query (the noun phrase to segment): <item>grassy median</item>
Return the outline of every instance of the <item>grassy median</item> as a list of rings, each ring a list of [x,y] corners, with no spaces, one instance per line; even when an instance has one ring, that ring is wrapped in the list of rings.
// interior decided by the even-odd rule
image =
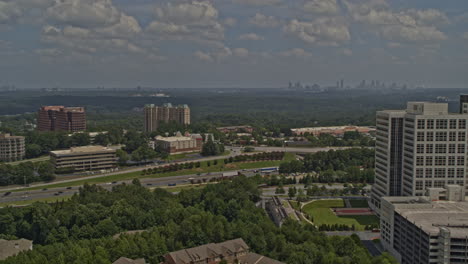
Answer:
[[[170,172],[160,173],[148,175],[142,175],[141,171],[106,176],[90,179],[84,179],[82,180],[78,179],[74,181],[63,183],[52,184],[15,190],[16,191],[20,191],[37,190],[45,188],[55,188],[75,186],[80,186],[86,183],[92,184],[109,183],[107,182],[130,180],[136,178],[160,178],[164,177],[188,175],[200,173],[201,174],[205,173],[229,171],[247,169],[253,169],[257,168],[279,166],[279,164],[285,161],[290,161],[295,159],[295,155],[291,153],[285,153],[283,160],[270,161],[236,162],[224,164],[224,159],[219,159],[218,164],[214,165],[212,161],[202,161],[200,168],[186,169]],[[211,166],[207,166],[209,162]]]

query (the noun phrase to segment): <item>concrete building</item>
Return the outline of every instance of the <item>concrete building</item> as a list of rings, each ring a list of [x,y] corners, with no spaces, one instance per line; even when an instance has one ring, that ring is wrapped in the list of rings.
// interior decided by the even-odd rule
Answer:
[[[3,161],[8,162],[21,160],[24,158],[25,154],[25,138],[21,136],[12,136],[9,134],[0,134],[0,161]]]
[[[467,114],[468,112],[468,95],[466,94],[464,95],[460,95],[459,112],[461,114]]]
[[[60,131],[77,132],[86,130],[86,116],[85,111],[83,107],[75,107],[53,106],[44,106],[39,109],[37,119],[37,131]]]
[[[297,136],[301,136],[305,134],[306,133],[308,133],[315,136],[319,136],[321,134],[328,134],[336,136],[343,136],[345,132],[356,132],[368,134],[369,133],[375,131],[375,128],[370,127],[352,126],[336,126],[332,127],[315,127],[297,128],[291,129],[293,135]]]
[[[393,197],[383,197],[381,203],[381,241],[384,248],[397,258],[401,264],[429,264],[468,263],[468,202],[464,201],[464,188],[460,186],[449,186],[445,188],[429,188],[427,193],[431,196]]]
[[[144,131],[149,132],[156,131],[158,128],[160,123],[176,122],[177,124],[188,125],[191,123],[190,108],[186,105],[173,106],[169,103],[162,106],[156,106],[152,104],[145,105],[144,110]]]
[[[0,261],[3,260],[7,259],[9,257],[14,256],[18,254],[23,251],[33,250],[33,241],[24,239],[14,240],[8,240],[0,239]]]
[[[177,132],[177,135],[172,137],[168,137],[156,136],[154,146],[161,148],[165,151],[170,154],[175,154],[195,152],[201,152],[203,144],[203,139],[200,135],[184,136]]]
[[[212,243],[192,248],[180,250],[178,251],[169,253],[164,256],[165,260],[162,264],[217,264],[224,260],[228,264],[285,264],[270,258],[253,253],[251,253],[249,247],[241,237],[237,239],[231,240],[216,244]]]
[[[255,130],[250,126],[245,125],[243,126],[235,126],[221,127],[215,128],[219,131],[223,133],[229,133],[233,132],[238,133],[251,133]]]
[[[468,168],[467,159],[467,130],[468,114],[448,113],[448,103],[408,102],[406,110],[387,110],[377,112],[376,152],[375,157],[375,183],[372,188],[371,201],[371,207],[379,213],[381,196],[423,196],[427,188],[438,188],[448,185],[455,184],[466,187],[466,172]]]
[[[73,147],[68,150],[64,150],[52,151],[50,153],[52,163],[54,164],[56,169],[70,169],[76,172],[82,171],[103,170],[111,169],[116,167],[117,163],[116,150],[114,149],[101,146],[85,146],[83,147]]]

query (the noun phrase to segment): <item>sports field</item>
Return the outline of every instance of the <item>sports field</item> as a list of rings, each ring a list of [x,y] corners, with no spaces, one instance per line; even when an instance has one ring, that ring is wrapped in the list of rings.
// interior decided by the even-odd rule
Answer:
[[[364,230],[366,225],[374,225],[379,223],[379,219],[373,215],[358,215],[336,216],[330,208],[345,208],[343,199],[335,199],[333,200],[320,200],[314,201],[310,203],[303,207],[303,211],[312,217],[314,224],[318,226],[325,224],[329,225],[338,224],[344,224],[350,226],[354,225],[357,230]]]

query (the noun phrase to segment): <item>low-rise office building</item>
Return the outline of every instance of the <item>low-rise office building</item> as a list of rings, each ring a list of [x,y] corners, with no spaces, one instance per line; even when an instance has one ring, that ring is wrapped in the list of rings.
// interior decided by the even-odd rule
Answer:
[[[435,263],[439,264],[452,263],[467,263],[468,257],[468,202],[464,200],[465,195],[463,187],[452,185],[445,188],[428,188],[428,196],[398,197],[383,197],[381,205],[381,239],[383,247],[395,256],[401,264],[422,264]]]
[[[253,127],[246,125],[244,126],[235,126],[221,127],[215,128],[219,131],[223,133],[232,133],[230,132],[239,133],[251,133],[254,131]]]
[[[101,146],[86,146],[82,147],[73,147],[67,150],[63,150],[53,151],[50,152],[51,160],[57,170],[68,170],[76,172],[82,171],[103,170],[111,169],[117,167],[117,161],[116,150],[114,149]]]
[[[353,126],[335,126],[333,127],[315,127],[297,128],[291,129],[292,134],[297,136],[301,136],[307,133],[311,135],[318,136],[321,134],[328,134],[336,136],[343,136],[345,132],[356,132],[363,133],[367,134],[371,132],[373,132],[377,129],[371,127]]]
[[[172,137],[167,137],[157,136],[155,139],[155,147],[158,147],[170,154],[175,154],[195,152],[201,152],[203,143],[203,139],[200,135],[184,136],[177,132],[177,135]]]
[[[0,134],[0,161],[3,161],[8,162],[21,160],[24,158],[25,154],[25,138],[21,136],[12,136],[9,134]]]

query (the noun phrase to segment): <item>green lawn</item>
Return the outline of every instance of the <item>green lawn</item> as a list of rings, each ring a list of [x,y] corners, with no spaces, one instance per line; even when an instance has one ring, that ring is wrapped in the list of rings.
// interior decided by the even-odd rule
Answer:
[[[351,205],[352,208],[367,208],[369,207],[368,202],[368,201],[364,199],[358,200],[350,199],[349,201]]]
[[[344,201],[341,199],[337,199],[335,200],[320,200],[312,202],[303,207],[303,212],[304,212],[313,217],[313,222],[318,226],[325,224],[331,225],[336,224],[345,224],[349,226],[355,225],[357,230],[364,230],[365,226],[379,223],[378,217],[374,216],[342,216],[338,217],[332,212],[330,208],[340,208],[344,207]]]
[[[35,190],[45,188],[54,188],[74,186],[80,186],[85,183],[94,184],[126,180],[137,178],[156,178],[174,176],[195,174],[199,173],[218,172],[257,168],[279,166],[279,164],[284,161],[289,161],[294,159],[295,155],[287,152],[283,160],[274,161],[242,162],[237,162],[226,164],[223,163],[223,159],[218,160],[218,164],[213,166],[213,161],[210,161],[211,166],[208,166],[208,161],[201,162],[201,168],[187,169],[171,172],[161,173],[149,175],[142,175],[141,171],[100,177],[91,179],[80,180],[64,183],[50,184],[50,185],[34,187],[16,190],[14,191],[20,191]]]
[[[20,205],[22,206],[31,204],[35,202],[53,202],[58,201],[67,200],[71,198],[71,195],[68,196],[54,197],[35,199],[31,200],[20,201],[10,202],[0,203],[0,207],[11,206],[15,205],[19,206]]]

